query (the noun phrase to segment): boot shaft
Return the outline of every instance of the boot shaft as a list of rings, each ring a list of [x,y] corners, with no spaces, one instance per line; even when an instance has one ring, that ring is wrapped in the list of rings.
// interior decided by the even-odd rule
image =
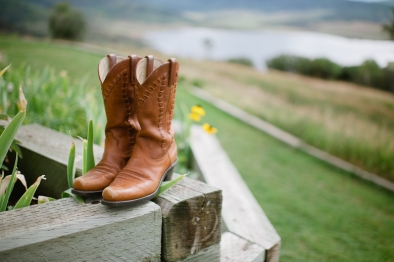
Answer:
[[[150,149],[150,154],[152,158],[158,158],[166,154],[174,142],[174,131],[171,124],[174,114],[174,109],[176,88],[178,77],[179,63],[174,59],[170,59],[165,63],[155,66],[155,60],[152,56],[148,56],[137,65],[137,73],[140,73],[138,79],[143,82],[137,87],[138,105],[137,115],[141,129],[137,135],[137,139],[144,139]],[[145,76],[140,77],[145,73],[146,71]]]
[[[127,155],[131,155],[135,141],[136,135],[140,128],[138,122],[137,116],[136,95],[136,90],[139,84],[136,78],[135,70],[137,63],[142,58],[134,55],[124,58],[113,55],[109,55],[102,59],[99,64],[99,77],[101,82],[104,105],[107,121],[105,130],[106,136],[106,142],[104,146],[118,150]]]

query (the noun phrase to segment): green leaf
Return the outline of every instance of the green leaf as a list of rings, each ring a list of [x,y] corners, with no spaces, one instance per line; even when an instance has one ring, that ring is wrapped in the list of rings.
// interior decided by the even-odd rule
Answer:
[[[75,144],[71,139],[71,145],[69,153],[68,163],[67,168],[67,179],[69,188],[73,187],[73,183],[75,176],[76,167],[75,166],[75,155],[76,149]]]
[[[94,158],[93,145],[94,138],[93,131],[93,122],[91,119],[89,122],[88,130],[87,147],[86,158],[87,156],[86,163],[86,172],[90,170],[95,167],[95,162]]]
[[[38,177],[35,183],[28,188],[27,190],[18,201],[14,207],[14,209],[16,209],[24,207],[29,206],[34,195],[42,179],[46,180],[45,179],[45,175],[41,175],[43,176]]]
[[[12,191],[15,183],[16,182],[17,168],[18,158],[18,154],[16,154],[16,157],[12,174],[10,181],[7,188],[5,192],[5,194],[1,194],[0,201],[0,212],[2,212],[6,210],[7,204]]]
[[[0,77],[4,74],[7,69],[11,66],[11,64],[7,66],[7,67],[0,71]]]
[[[88,165],[87,164],[87,140],[85,139],[81,140],[83,141],[83,162],[82,171],[82,175],[86,174]]]
[[[182,175],[173,180],[169,181],[164,181],[162,184],[159,189],[158,195],[162,194],[164,192],[170,188],[185,177],[185,175]]]
[[[2,164],[12,143],[14,137],[22,123],[26,115],[26,111],[25,110],[21,110],[12,120],[2,133],[0,137],[0,164]]]
[[[20,158],[23,158],[21,149],[20,148],[15,142],[15,139],[14,141],[11,145],[10,147],[12,151],[16,152],[18,153]]]
[[[83,198],[79,196],[74,194],[71,192],[72,188],[70,188],[68,189],[63,192],[62,192],[61,196],[62,198],[71,197],[75,199],[78,203],[83,204],[84,204],[84,202]]]

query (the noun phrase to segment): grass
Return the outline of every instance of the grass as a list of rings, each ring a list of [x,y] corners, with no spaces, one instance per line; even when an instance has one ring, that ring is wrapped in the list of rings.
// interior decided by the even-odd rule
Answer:
[[[391,229],[394,225],[394,207],[392,203],[394,195],[384,190],[293,149],[228,115],[220,111],[208,104],[188,94],[185,90],[179,89],[177,96],[178,101],[187,102],[189,106],[196,104],[203,105],[207,113],[204,119],[219,129],[218,138],[259,203],[282,238],[281,261],[394,261],[394,246]]]
[[[83,77],[88,77],[87,88],[101,88],[97,79],[97,70],[98,60],[108,54],[98,52],[97,54],[91,53],[87,53],[81,50],[77,46],[62,44],[55,44],[49,41],[40,41],[38,42],[28,38],[23,41],[19,38],[0,35],[0,64],[8,63],[12,63],[12,67],[9,69],[17,68],[25,64],[33,66],[32,70],[35,71],[35,69],[40,70],[49,66],[58,72],[65,71],[70,79],[80,79]],[[80,58],[82,55],[83,59]]]
[[[358,86],[344,82],[328,81],[273,71],[263,74],[242,66],[223,63],[190,62],[181,69],[188,82],[194,83],[201,75],[204,81],[203,89],[277,126],[315,146],[367,170],[390,180],[394,182],[394,95],[374,89]]]
[[[394,217],[393,194],[342,171],[336,169],[279,142],[189,94],[184,88],[187,82],[178,87],[177,102],[185,102],[190,106],[196,104],[203,105],[207,113],[205,120],[219,129],[217,136],[259,203],[282,238],[281,261],[394,261],[394,246],[392,230],[394,226]],[[10,63],[21,64],[26,58],[31,66],[38,69],[43,65],[50,65],[59,70],[66,70],[75,80],[83,78],[85,74],[96,70],[97,63],[102,56],[86,53],[52,43],[26,42],[19,39],[5,37],[0,40],[0,52],[6,54]],[[227,70],[210,70],[211,65],[217,66],[217,63],[204,63],[206,70],[199,68],[203,63],[181,60],[182,79],[196,79],[204,75],[203,87],[215,91],[212,82],[220,80],[220,86],[230,93],[236,90]],[[274,81],[301,81],[283,74],[271,73],[264,77],[267,83]],[[63,57],[76,59],[73,64],[51,57],[56,54],[56,50],[62,50]],[[261,87],[257,85],[242,85],[246,92],[258,95]],[[242,71],[241,67],[236,67],[238,71],[233,75],[247,77],[253,71]],[[89,84],[86,88],[91,92],[100,92],[98,84]],[[11,48],[14,42],[20,49]],[[319,82],[320,88],[324,88],[324,82]],[[274,98],[275,85],[270,96]],[[385,98],[377,96],[380,102]],[[91,68],[79,67],[81,65],[89,66]],[[246,95],[238,97],[245,100]],[[91,81],[96,83],[96,77]],[[234,65],[227,65],[234,69]],[[224,96],[222,91],[218,93]]]
[[[100,55],[88,54],[79,50],[74,46],[65,47],[64,45],[54,44],[49,42],[21,41],[17,38],[6,37],[0,41],[0,54],[5,55],[7,61],[0,61],[0,65],[13,63],[4,78],[8,85],[12,83],[13,91],[7,90],[5,82],[0,82],[0,95],[2,99],[0,103],[0,114],[6,113],[12,116],[20,109],[16,106],[19,102],[18,86],[22,86],[24,90],[28,103],[27,107],[28,115],[25,122],[32,123],[38,123],[60,131],[64,133],[70,133],[75,136],[86,137],[87,124],[90,118],[94,120],[96,134],[94,140],[96,144],[102,143],[104,138],[105,116],[102,106],[102,102],[100,85],[97,79],[97,62],[101,57]],[[9,105],[5,107],[4,99],[12,101]],[[85,59],[80,59],[81,55]],[[3,49],[7,51],[2,53]]]

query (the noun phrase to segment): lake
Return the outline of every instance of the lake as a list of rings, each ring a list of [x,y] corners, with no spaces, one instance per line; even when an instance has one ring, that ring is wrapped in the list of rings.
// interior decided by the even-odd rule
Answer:
[[[309,58],[325,57],[341,65],[358,65],[367,59],[373,59],[382,67],[386,66],[388,62],[394,62],[394,42],[390,41],[382,41],[358,39],[353,39],[337,36],[325,34],[309,32],[275,31],[266,31],[260,30],[256,31],[211,29],[207,28],[184,28],[179,29],[160,31],[149,31],[144,36],[147,41],[149,46],[164,53],[178,57],[184,57],[198,59],[226,60],[232,58],[246,57],[250,59],[258,69],[266,69],[265,61],[280,54],[291,54]]]

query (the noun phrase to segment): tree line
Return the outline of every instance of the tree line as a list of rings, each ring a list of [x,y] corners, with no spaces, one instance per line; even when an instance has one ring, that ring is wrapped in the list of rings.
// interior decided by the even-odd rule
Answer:
[[[316,77],[324,79],[341,80],[375,88],[394,93],[394,63],[389,63],[386,67],[382,68],[373,60],[366,60],[361,65],[355,66],[341,66],[325,58],[310,59],[302,57],[290,55],[281,55],[271,59],[266,62],[268,68],[274,69],[287,72],[292,72],[308,76]]]

